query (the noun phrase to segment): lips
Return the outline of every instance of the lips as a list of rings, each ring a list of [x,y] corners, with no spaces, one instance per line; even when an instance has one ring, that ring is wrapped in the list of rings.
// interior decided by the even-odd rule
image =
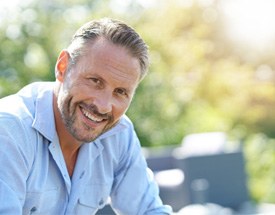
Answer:
[[[79,108],[81,109],[81,111],[86,118],[94,122],[99,123],[105,120],[103,119],[105,118],[101,118],[97,116],[92,113],[89,112],[83,108]]]

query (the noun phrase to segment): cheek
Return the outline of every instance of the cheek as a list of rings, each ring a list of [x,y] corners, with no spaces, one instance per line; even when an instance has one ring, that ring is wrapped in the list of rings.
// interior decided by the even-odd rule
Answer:
[[[77,102],[78,101],[84,100],[85,99],[88,94],[89,96],[89,91],[85,85],[77,84],[73,84],[75,85],[71,85],[69,89],[67,89],[67,97],[70,97],[73,103]]]
[[[66,102],[68,95],[68,94],[63,91],[60,91],[58,95],[57,103],[58,103],[59,108],[63,109],[63,107]]]
[[[126,102],[128,103],[120,103],[115,106],[113,110],[113,114],[116,121],[117,120],[124,114],[126,114],[124,113],[128,110],[130,103],[131,102]]]
[[[58,104],[59,108],[63,110],[64,113],[64,111],[68,112],[71,111],[72,105],[74,105],[75,102],[77,98],[77,92],[73,86],[70,88],[62,88],[59,93],[58,98]]]
[[[65,94],[61,94],[60,96],[59,94],[58,103],[58,107],[61,113],[64,114],[68,114],[69,111],[70,99],[69,95]]]

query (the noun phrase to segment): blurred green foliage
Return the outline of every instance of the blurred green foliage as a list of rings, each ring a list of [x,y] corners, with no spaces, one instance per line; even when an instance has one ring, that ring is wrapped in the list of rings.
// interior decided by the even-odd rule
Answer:
[[[44,80],[54,80],[54,73],[55,61],[60,51],[68,45],[71,37],[78,27],[90,19],[107,16],[124,20],[135,28],[150,46],[151,63],[150,72],[138,89],[128,114],[134,123],[142,145],[151,147],[158,146],[179,144],[184,136],[191,133],[214,131],[225,131],[231,138],[243,141],[248,165],[249,183],[253,199],[275,202],[275,188],[273,184],[275,177],[272,167],[275,162],[275,115],[273,111],[275,106],[274,63],[274,53],[267,53],[261,57],[252,58],[228,42],[220,31],[222,26],[221,19],[218,9],[213,5],[204,6],[199,4],[194,4],[190,6],[183,6],[176,1],[170,2],[161,1],[158,6],[145,9],[135,1],[127,1],[127,6],[117,5],[117,1],[105,0],[98,1],[74,0],[66,1],[57,0],[53,1],[31,1],[16,8],[17,13],[1,10],[0,35],[0,97],[13,93],[29,82]]]

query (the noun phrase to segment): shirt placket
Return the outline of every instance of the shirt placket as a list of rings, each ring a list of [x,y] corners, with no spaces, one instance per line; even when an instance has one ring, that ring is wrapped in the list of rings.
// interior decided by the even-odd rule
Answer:
[[[66,189],[66,198],[65,202],[67,202],[67,204],[64,205],[63,211],[66,211],[67,205],[68,203],[70,198],[71,192],[71,182],[66,166],[60,146],[57,137],[55,137],[53,142],[51,142],[49,146],[49,150],[60,172],[61,177],[62,176],[64,183],[61,187],[64,187],[64,192]]]

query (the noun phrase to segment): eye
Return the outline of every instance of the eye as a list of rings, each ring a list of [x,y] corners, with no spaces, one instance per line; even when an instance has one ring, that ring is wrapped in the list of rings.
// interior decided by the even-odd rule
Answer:
[[[97,87],[101,87],[103,84],[101,80],[97,78],[88,78],[92,83],[94,85]]]
[[[100,84],[100,80],[96,78],[90,78],[90,80],[96,84],[100,85],[98,84]]]
[[[120,96],[122,96],[127,97],[128,95],[126,89],[121,88],[117,88],[116,90],[115,88],[115,93],[119,95]]]

